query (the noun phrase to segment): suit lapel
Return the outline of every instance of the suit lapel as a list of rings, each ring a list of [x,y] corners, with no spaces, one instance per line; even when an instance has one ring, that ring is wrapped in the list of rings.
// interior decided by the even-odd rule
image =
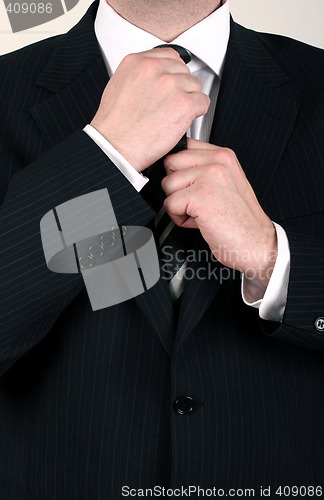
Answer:
[[[43,88],[50,92],[49,98],[34,107],[31,112],[49,146],[53,146],[76,130],[84,127],[93,117],[98,107],[102,93],[108,81],[108,76],[94,32],[94,20],[97,6],[93,4],[78,25],[61,38],[49,60],[36,82],[36,86]]]
[[[264,196],[278,167],[296,120],[299,108],[299,104],[291,98],[290,92],[289,79],[269,53],[257,34],[232,22],[231,34],[214,121],[211,133],[210,142],[221,146],[228,147],[234,150],[260,202]]]
[[[160,279],[154,287],[142,294],[136,297],[136,301],[153,327],[153,331],[157,334],[162,344],[168,353],[171,355],[173,350],[175,334],[174,317],[174,309],[168,284],[166,280]]]
[[[202,239],[200,235],[197,235],[192,250],[189,254],[185,276],[185,286],[182,295],[179,315],[176,333],[175,350],[183,342],[202,317],[216,296],[221,284],[221,273],[223,268],[211,254],[210,250],[206,242]]]
[[[248,179],[261,203],[279,164],[294,126],[300,106],[290,97],[288,79],[261,41],[259,35],[232,22],[230,39],[211,133],[210,142],[217,145],[233,149],[246,173]],[[210,279],[200,279],[197,275],[187,283],[183,296],[177,330],[176,348],[184,341],[209,307],[221,286],[221,266],[210,259],[208,263],[193,263],[192,268],[197,272],[198,267],[205,267],[205,276],[211,275]],[[206,245],[201,241],[196,243],[196,250]]]
[[[98,107],[102,93],[108,80],[107,72],[102,60],[98,58],[84,72],[65,88],[58,93],[33,108],[31,112],[37,123],[48,145],[51,147],[67,137],[76,130],[84,128],[86,124],[90,122],[94,115]]]

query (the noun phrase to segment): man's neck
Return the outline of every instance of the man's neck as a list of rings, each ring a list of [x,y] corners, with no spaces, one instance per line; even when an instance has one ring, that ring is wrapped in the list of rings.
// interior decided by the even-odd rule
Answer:
[[[106,0],[111,7],[120,15],[128,21],[138,27],[146,31],[167,42],[171,42],[182,33],[209,15],[222,4],[222,0],[125,0]]]

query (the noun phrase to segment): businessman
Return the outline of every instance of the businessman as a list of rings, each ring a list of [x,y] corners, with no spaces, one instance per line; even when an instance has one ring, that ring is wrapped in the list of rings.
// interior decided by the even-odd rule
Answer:
[[[287,486],[297,496],[322,496],[324,453],[324,362],[324,224],[323,203],[324,128],[323,51],[283,37],[257,33],[241,27],[230,18],[228,4],[219,0],[174,2],[106,0],[93,4],[78,25],[65,35],[41,42],[1,58],[0,267],[0,424],[0,495],[4,500],[82,500],[148,496],[162,488],[175,498],[191,489],[191,498],[199,498],[198,488],[238,498],[252,490],[257,499],[267,487],[274,498]],[[81,274],[58,274],[46,268],[39,225],[43,216],[65,202],[107,188],[119,225],[148,226],[158,233],[161,219],[168,217],[167,228],[156,240],[160,250],[161,278],[154,287],[130,300],[93,312]],[[189,235],[190,245],[170,281],[164,273],[167,237],[174,234],[181,256]],[[185,61],[176,49],[157,46],[170,43],[181,47],[189,57]],[[174,149],[186,133],[184,150]],[[156,171],[162,178],[154,182]]]

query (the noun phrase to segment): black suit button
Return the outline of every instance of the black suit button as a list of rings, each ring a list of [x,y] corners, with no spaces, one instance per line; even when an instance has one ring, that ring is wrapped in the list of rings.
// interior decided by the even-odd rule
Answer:
[[[324,317],[320,317],[315,320],[314,325],[317,331],[322,332],[324,332]]]
[[[173,407],[176,412],[180,415],[184,415],[189,414],[194,410],[194,399],[189,396],[182,396],[177,399],[174,403]]]

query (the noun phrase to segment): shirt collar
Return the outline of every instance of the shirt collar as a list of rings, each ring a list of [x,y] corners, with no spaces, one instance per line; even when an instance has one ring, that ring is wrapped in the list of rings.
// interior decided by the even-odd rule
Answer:
[[[122,59],[130,53],[135,53],[145,51],[165,42],[130,23],[119,15],[105,0],[100,0],[95,22],[95,32],[110,76],[115,72]],[[230,32],[230,22],[229,5],[228,1],[210,15],[177,37],[172,43],[181,45],[187,49],[202,62],[211,68],[216,75],[221,76],[225,56]]]

